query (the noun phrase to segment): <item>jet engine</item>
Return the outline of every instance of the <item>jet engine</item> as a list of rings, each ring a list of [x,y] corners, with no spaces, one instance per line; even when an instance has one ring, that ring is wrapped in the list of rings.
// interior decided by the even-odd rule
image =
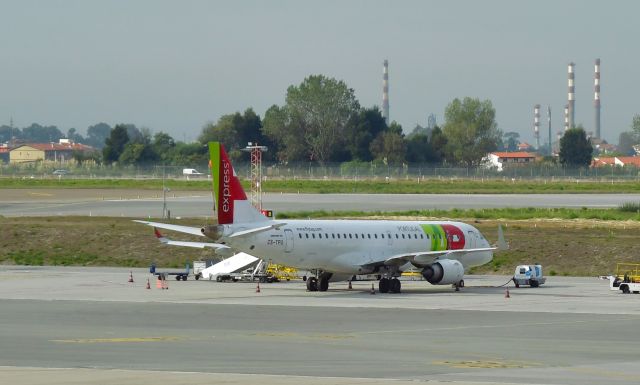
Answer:
[[[423,277],[430,283],[436,285],[457,284],[463,279],[464,271],[463,265],[458,260],[442,259],[424,268],[422,272]]]
[[[224,234],[224,226],[220,225],[208,225],[201,228],[201,233],[207,237],[215,241],[219,240]]]

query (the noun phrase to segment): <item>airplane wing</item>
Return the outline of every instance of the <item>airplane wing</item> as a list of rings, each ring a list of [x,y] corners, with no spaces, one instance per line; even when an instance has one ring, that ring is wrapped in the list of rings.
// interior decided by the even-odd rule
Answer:
[[[197,248],[212,248],[217,250],[220,249],[230,249],[229,247],[223,244],[214,243],[210,242],[201,242],[181,241],[177,241],[169,239],[165,237],[154,227],[154,231],[155,235],[161,243],[169,245],[190,247]]]
[[[156,228],[160,228],[175,231],[189,234],[199,236],[205,236],[201,231],[200,227],[194,227],[170,224],[153,222],[140,220],[133,220],[133,221],[151,226]]]
[[[410,262],[417,266],[424,265],[428,265],[434,262],[438,257],[447,257],[449,256],[454,257],[457,255],[473,252],[492,251],[498,249],[497,247],[492,247],[488,248],[459,249],[451,250],[429,251],[421,251],[410,253],[405,253],[391,256],[384,261],[384,265],[395,265],[399,266]]]

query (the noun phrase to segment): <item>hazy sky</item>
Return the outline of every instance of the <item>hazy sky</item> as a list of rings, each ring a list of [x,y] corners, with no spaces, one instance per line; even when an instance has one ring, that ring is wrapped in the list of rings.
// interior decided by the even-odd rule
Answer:
[[[617,143],[619,132],[629,130],[633,114],[639,113],[640,51],[637,46],[639,1],[344,1],[161,1],[157,0],[67,1],[0,0],[0,124],[8,124],[11,115],[19,128],[35,122],[56,125],[64,131],[73,126],[83,133],[87,126],[103,121],[112,124],[125,122],[172,134],[177,140],[196,138],[205,122],[217,120],[221,115],[252,107],[261,117],[271,104],[283,104],[287,86],[300,83],[309,74],[322,74],[343,80],[354,90],[362,106],[381,105],[383,59],[390,60],[390,116],[410,132],[417,123],[424,125],[432,112],[442,124],[444,109],[453,98],[468,96],[490,99],[496,108],[499,129],[520,132],[524,140],[532,142],[533,104],[543,104],[542,131],[546,142],[546,105],[551,105],[554,136],[563,123],[563,108],[567,98],[567,63],[576,62],[576,121],[593,130],[593,59],[602,58],[602,135],[610,142]]]

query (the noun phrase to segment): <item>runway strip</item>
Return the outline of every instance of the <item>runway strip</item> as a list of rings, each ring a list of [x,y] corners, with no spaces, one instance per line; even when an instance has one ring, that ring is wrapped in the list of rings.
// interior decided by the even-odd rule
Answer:
[[[276,212],[289,211],[337,210],[354,211],[379,211],[383,212],[434,209],[464,209],[522,207],[533,207],[548,208],[565,207],[614,208],[628,202],[640,203],[640,194],[514,194],[510,195],[498,194],[285,194],[269,193],[264,195],[263,206]],[[0,197],[0,216],[45,216],[68,215],[97,216],[156,217],[162,216],[163,201],[162,196],[148,192],[144,195],[134,191],[112,192],[107,197],[91,190],[66,190],[73,196],[67,196],[64,191],[54,190],[47,192],[50,196],[34,199],[26,189],[18,196],[14,190],[12,196]],[[212,201],[211,194],[206,192],[183,192],[169,195],[166,200],[167,207],[173,217],[203,217],[212,215]]]

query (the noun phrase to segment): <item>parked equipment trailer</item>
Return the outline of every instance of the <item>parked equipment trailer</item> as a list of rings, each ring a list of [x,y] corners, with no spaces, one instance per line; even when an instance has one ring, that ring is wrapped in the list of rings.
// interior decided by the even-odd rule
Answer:
[[[640,293],[640,264],[626,263],[618,263],[616,267],[616,274],[609,276],[610,286],[610,290],[618,290],[625,294],[635,293],[636,294]]]

